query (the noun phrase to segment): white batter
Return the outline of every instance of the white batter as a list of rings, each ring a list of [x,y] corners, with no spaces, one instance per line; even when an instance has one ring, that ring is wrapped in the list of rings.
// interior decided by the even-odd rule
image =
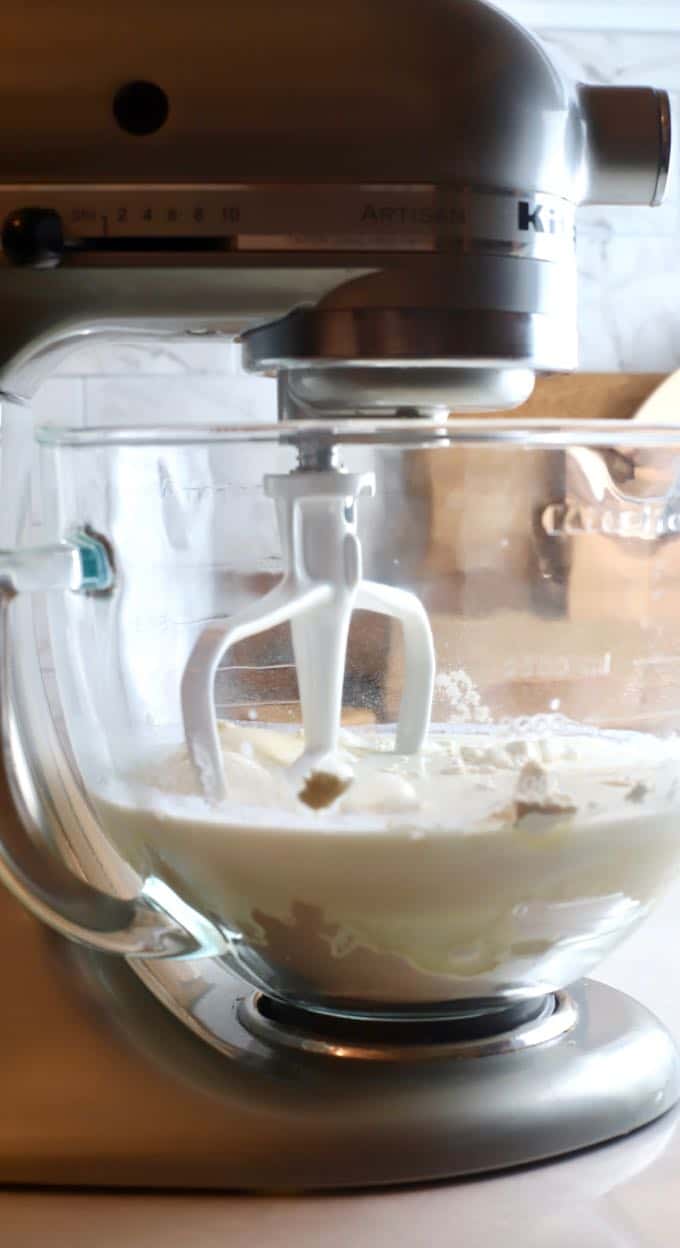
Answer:
[[[333,806],[318,812],[301,803],[285,772],[303,749],[300,734],[279,729],[220,724],[229,801],[213,809],[201,797],[194,771],[184,748],[167,753],[129,779],[125,795],[109,792],[97,802],[105,833],[141,875],[157,875],[198,909],[219,916],[230,929],[240,931],[270,966],[295,978],[303,992],[348,1000],[424,1002],[462,996],[482,997],[503,990],[519,994],[563,986],[590,969],[644,913],[680,864],[680,742],[624,733],[588,734],[553,717],[504,729],[483,725],[449,731],[432,729],[425,752],[416,758],[393,757],[391,735],[374,730],[343,734],[343,746],[357,778]]]

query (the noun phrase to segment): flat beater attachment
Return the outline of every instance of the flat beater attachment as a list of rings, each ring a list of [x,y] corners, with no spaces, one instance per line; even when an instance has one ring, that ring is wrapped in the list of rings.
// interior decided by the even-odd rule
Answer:
[[[214,700],[215,676],[224,654],[236,643],[290,621],[305,740],[304,753],[290,770],[292,783],[299,785],[315,773],[328,773],[350,781],[352,773],[338,750],[348,637],[353,610],[361,609],[397,618],[403,627],[405,675],[395,746],[397,754],[416,754],[421,748],[429,725],[435,672],[434,648],[428,617],[418,598],[405,590],[363,579],[361,547],[356,528],[356,502],[361,495],[376,493],[374,474],[351,474],[337,469],[305,470],[265,477],[265,492],[276,504],[284,570],[282,580],[270,593],[233,617],[212,621],[197,638],[181,680],[181,697],[186,742],[207,798],[217,802],[227,797]]]

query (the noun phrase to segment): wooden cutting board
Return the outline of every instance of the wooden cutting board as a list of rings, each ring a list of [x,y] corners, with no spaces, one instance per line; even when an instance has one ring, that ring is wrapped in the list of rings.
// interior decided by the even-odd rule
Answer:
[[[630,419],[666,378],[666,374],[628,374],[624,373],[602,374],[577,373],[569,375],[555,375],[539,379],[533,397],[519,410],[523,418],[562,421],[572,419],[581,419],[594,421]]]

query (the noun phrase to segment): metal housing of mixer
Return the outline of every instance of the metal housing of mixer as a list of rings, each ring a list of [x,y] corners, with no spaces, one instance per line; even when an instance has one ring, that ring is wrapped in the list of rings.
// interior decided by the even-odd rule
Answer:
[[[537,373],[572,369],[577,363],[574,213],[578,203],[656,204],[663,197],[670,156],[669,97],[653,90],[575,86],[562,80],[537,39],[482,0],[349,0],[286,6],[275,0],[254,0],[247,6],[200,0],[190,10],[173,0],[122,9],[74,0],[65,26],[62,13],[30,1],[7,10],[0,64],[0,219],[2,226],[0,389],[6,408],[3,485],[14,506],[3,518],[7,544],[21,540],[28,493],[30,418],[20,410],[65,354],[86,343],[168,339],[207,334],[241,339],[247,368],[280,377],[280,418],[315,422],[356,415],[443,419],[448,411],[508,410],[528,399]],[[583,1122],[583,1102],[570,1104],[537,1134],[532,1069],[523,1077],[522,1141],[498,1152],[495,1118],[487,1115],[474,1166],[452,1146],[448,1102],[432,1131],[430,1112],[440,1085],[429,1064],[419,1071],[428,1097],[409,1099],[401,1120],[414,1125],[426,1147],[416,1169],[390,1158],[345,1167],[340,1182],[430,1177],[545,1156],[568,1123],[568,1148],[588,1144],[647,1122],[677,1097],[677,1071],[671,1046],[663,1039],[654,1080],[620,1078]],[[300,1054],[281,1055],[292,1031],[280,1042],[217,958],[182,975],[173,963],[137,965],[141,979],[185,1024],[233,1061],[236,1084],[256,1057],[265,1075],[298,1081]],[[61,931],[81,939],[96,914],[103,947],[143,957],[164,936],[168,952],[195,950],[188,914],[185,947],[162,925],[162,896],[148,908],[147,945],[129,937],[135,916],[132,903],[94,893],[96,871],[84,883],[46,866],[39,905],[25,883],[35,868],[35,848],[17,827],[6,834],[2,877],[41,918],[62,904]],[[568,1087],[574,1079],[557,1018],[541,1059],[553,1086]],[[621,1027],[637,1033],[641,1068],[658,1038],[655,1025],[632,1006],[621,1010]],[[590,1081],[605,1047],[618,1051],[618,1036],[606,1029],[582,1045]],[[301,1185],[319,1184],[318,1167],[303,1143],[292,1174]],[[255,1156],[251,1168],[232,1165],[224,1180],[256,1187],[263,1173]],[[381,1071],[384,1098],[399,1119],[399,1073]],[[567,1001],[561,1004],[565,1036],[589,1020]],[[476,1081],[467,1101],[463,1146],[475,1135]],[[67,793],[51,795],[57,818],[74,819]],[[18,707],[35,659],[21,653]],[[486,1056],[475,1051],[474,1079],[486,1087]],[[14,795],[28,825],[35,814],[13,782]],[[317,1129],[331,1160],[337,1142]],[[180,1158],[173,1173],[197,1176]],[[8,755],[15,725],[3,724]],[[294,1034],[304,1060],[311,1042]],[[59,573],[71,587],[72,562]],[[560,1004],[546,1002],[548,1024]]]
[[[1,64],[0,207],[6,260],[0,288],[5,317],[0,377],[5,394],[27,398],[63,351],[96,334],[106,338],[248,331],[245,360],[251,368],[299,371],[292,389],[298,411],[512,408],[529,397],[535,372],[572,369],[577,362],[574,205],[589,202],[652,204],[662,198],[670,151],[670,116],[666,94],[642,88],[575,87],[563,80],[530,33],[481,0],[389,0],[296,6],[295,19],[274,0],[259,0],[245,7],[202,0],[188,26],[185,6],[154,1],[128,15],[76,1],[66,28],[59,13],[29,4],[9,9]],[[381,377],[372,387],[366,373],[377,365]]]

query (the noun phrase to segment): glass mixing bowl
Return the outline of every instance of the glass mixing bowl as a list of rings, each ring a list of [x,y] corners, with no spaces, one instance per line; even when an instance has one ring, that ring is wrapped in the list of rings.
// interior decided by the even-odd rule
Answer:
[[[287,772],[302,748],[297,682],[287,625],[241,642],[222,657],[215,694],[228,795],[217,803],[206,798],[185,746],[180,699],[180,679],[200,630],[259,601],[281,578],[281,548],[273,504],[263,491],[264,475],[294,470],[299,448],[317,436],[309,427],[54,430],[39,432],[43,525],[52,542],[87,532],[111,560],[114,584],[85,592],[56,587],[16,595],[9,609],[13,708],[5,750],[34,833],[86,880],[115,897],[145,896],[196,938],[194,952],[224,957],[246,980],[278,999],[319,1009],[369,1014],[446,1013],[480,1004],[528,1000],[568,985],[589,971],[643,918],[680,866],[680,435],[631,425],[562,426],[453,422],[442,428],[338,426],[333,435],[346,470],[375,473],[376,494],[357,503],[365,576],[416,594],[428,612],[438,662],[431,727],[424,752],[411,758],[394,754],[394,729],[405,672],[400,625],[387,617],[357,610],[351,622],[344,687],[342,748],[354,771],[354,782],[328,805],[307,804]]]

